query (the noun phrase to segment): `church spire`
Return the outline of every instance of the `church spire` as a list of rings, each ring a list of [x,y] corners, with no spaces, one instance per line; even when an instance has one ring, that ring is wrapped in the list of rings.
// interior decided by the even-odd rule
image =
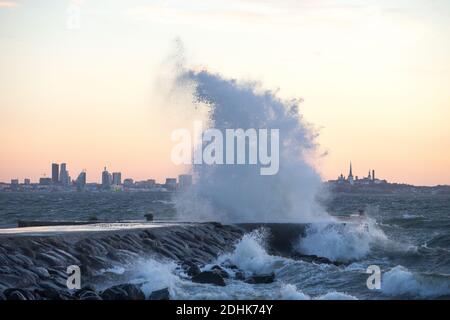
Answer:
[[[349,180],[351,178],[353,178],[352,167],[352,163],[350,162],[349,177],[348,175]]]

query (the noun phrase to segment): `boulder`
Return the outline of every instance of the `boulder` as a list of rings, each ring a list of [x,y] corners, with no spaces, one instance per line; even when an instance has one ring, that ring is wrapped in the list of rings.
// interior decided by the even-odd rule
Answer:
[[[235,274],[234,278],[237,280],[241,280],[241,281],[245,280],[245,276],[244,272],[240,271],[236,271]]]
[[[99,295],[94,291],[88,290],[84,290],[78,294],[79,300],[103,300],[101,296]],[[83,290],[82,288],[81,290]]]
[[[170,300],[170,295],[168,287],[160,290],[154,291],[149,295],[148,300]]]
[[[195,265],[188,267],[188,269],[186,270],[186,274],[190,276],[191,277],[193,277],[201,273],[201,272],[200,268],[196,265]]]
[[[3,293],[7,300],[34,300],[35,298],[35,296],[28,290],[12,288],[8,289],[6,289]]]
[[[223,269],[223,268],[218,265],[214,265],[211,269],[213,272],[218,273],[221,277],[225,278],[229,278],[229,276],[228,272]]]
[[[299,259],[306,262],[322,264],[327,264],[339,266],[344,265],[345,263],[338,261],[333,261],[329,259],[324,257],[320,257],[315,255],[309,255],[297,254],[293,257],[296,259]]]
[[[197,275],[193,277],[192,276],[192,281],[197,283],[201,283],[212,284],[220,286],[225,286],[226,284],[223,277],[218,273],[214,271],[203,271]]]
[[[139,286],[134,284],[124,284],[120,285],[117,285],[109,288],[104,291],[100,295],[103,300],[144,300],[145,296]]]
[[[273,272],[269,274],[254,275],[246,279],[245,282],[251,284],[264,284],[273,283],[275,280],[275,275]]]
[[[46,286],[39,289],[34,290],[34,293],[38,294],[42,299],[55,300],[67,300],[71,298],[71,296],[67,291],[65,292],[61,290],[58,290],[53,287],[47,286]]]
[[[49,273],[46,268],[37,266],[32,266],[34,267],[30,267],[30,271],[31,271],[39,276],[39,278],[43,279],[47,279],[51,277]]]
[[[188,276],[193,277],[201,273],[201,271],[198,265],[191,261],[183,261],[182,266],[183,269]]]

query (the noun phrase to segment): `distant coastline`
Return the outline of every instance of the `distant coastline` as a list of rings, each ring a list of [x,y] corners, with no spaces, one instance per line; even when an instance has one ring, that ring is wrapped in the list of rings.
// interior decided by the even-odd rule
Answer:
[[[392,193],[427,194],[450,194],[450,185],[424,186],[417,186],[408,184],[400,183],[389,183],[387,182],[379,184],[344,184],[333,181],[328,181],[323,184],[333,192],[340,193],[340,192],[353,193]]]
[[[323,182],[324,187],[333,192],[340,193],[400,193],[433,194],[446,194],[450,193],[450,185],[420,186],[402,183],[393,183],[385,182],[378,184],[355,184],[343,183],[333,180]],[[94,183],[87,184],[87,187],[81,190],[73,186],[61,187],[63,186],[43,186],[39,184],[20,184],[14,185],[10,183],[0,182],[0,192],[46,192],[50,193],[55,192],[85,192],[89,193],[104,192],[110,193],[145,192],[170,193],[184,191],[179,188],[170,188],[163,184],[159,185],[125,188],[119,188],[103,189],[100,184]]]

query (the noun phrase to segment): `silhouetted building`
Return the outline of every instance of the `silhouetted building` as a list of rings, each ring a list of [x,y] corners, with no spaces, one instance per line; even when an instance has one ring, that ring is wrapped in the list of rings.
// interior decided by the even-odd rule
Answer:
[[[166,189],[171,191],[176,190],[177,184],[177,179],[175,178],[166,178],[166,181],[164,186]]]
[[[124,186],[128,188],[133,187],[134,183],[134,180],[130,178],[124,179],[124,183],[123,181]]]
[[[60,182],[59,179],[59,164],[55,163],[53,163],[52,166],[52,178],[51,178],[53,183],[56,184]]]
[[[121,177],[121,173],[119,172],[113,172],[112,177],[112,184],[115,185],[121,185],[122,182]]]
[[[152,189],[154,188],[156,184],[154,179],[146,179],[148,180],[140,181],[136,181],[134,185],[136,188],[145,189]]]
[[[368,174],[367,176],[362,178],[358,178],[358,176],[354,177],[353,172],[352,163],[350,163],[350,167],[348,176],[346,179],[343,174],[340,175],[337,180],[331,180],[328,182],[340,184],[361,185],[383,184],[388,182],[385,180],[380,180],[376,178],[375,174],[375,170],[369,170]]]
[[[86,172],[84,171],[82,171],[77,178],[76,181],[77,190],[81,190],[80,191],[84,189],[86,185]]]
[[[102,188],[105,189],[109,189],[111,184],[111,176],[109,172],[108,172],[106,167],[104,167],[104,171],[102,173]]]
[[[25,178],[24,181],[24,185],[30,185],[31,184],[31,180],[27,178]]]
[[[61,163],[60,166],[60,181],[62,185],[66,186],[70,185],[71,181],[69,174],[66,167],[66,163]]]
[[[44,177],[39,179],[39,184],[42,185],[51,185],[52,183],[52,179],[47,177]]]
[[[353,184],[354,182],[354,178],[352,170],[352,163],[350,163],[350,167],[349,172],[348,179],[347,179],[350,184]]]

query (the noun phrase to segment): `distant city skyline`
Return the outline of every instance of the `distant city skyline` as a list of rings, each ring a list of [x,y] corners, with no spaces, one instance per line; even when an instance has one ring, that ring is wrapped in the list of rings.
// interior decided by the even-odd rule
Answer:
[[[89,179],[90,174],[84,169],[78,174],[76,179],[68,178],[75,183],[81,178],[85,185],[87,183],[103,185],[109,186],[115,184],[126,185],[130,180],[132,183],[142,181],[153,181],[161,184],[175,181],[177,184],[177,178],[171,178],[174,177],[178,177],[182,181],[178,181],[181,185],[185,184],[189,185],[192,184],[192,176],[188,173],[179,173],[176,175],[164,177],[161,179],[156,179],[151,175],[145,177],[137,178],[128,175],[122,171],[108,171],[107,166],[104,166],[102,170],[98,170],[101,174],[96,173],[95,176],[99,175],[99,179]],[[388,183],[413,184],[402,181],[391,181],[385,178],[379,179],[379,177],[375,175],[377,170],[369,168],[367,176],[354,174],[353,163],[354,162],[350,161],[348,175],[344,175],[343,172],[331,179],[323,179],[324,182],[348,183],[350,184],[359,181],[359,184],[364,184],[364,182]],[[0,183],[22,184],[39,183],[39,179],[46,178],[54,184],[60,184],[67,185],[68,183],[61,180],[61,175],[68,175],[68,171],[66,171],[67,163],[61,163],[61,164],[53,162],[51,165],[51,176],[45,174],[35,179],[28,177],[20,178],[16,177],[12,177],[7,180],[0,180]],[[442,184],[430,185],[428,186],[450,185],[450,184]],[[421,184],[415,184],[417,186],[422,186]],[[61,170],[59,165],[63,165]]]
[[[14,178],[8,182],[0,181],[0,191],[13,192],[17,191],[24,192],[53,192],[58,191],[71,192],[90,192],[109,191],[113,192],[126,191],[134,192],[143,191],[164,192],[169,191],[184,191],[192,185],[194,180],[192,174],[181,174],[176,177],[166,177],[164,183],[158,183],[155,179],[149,178],[138,180],[131,178],[125,178],[122,182],[122,172],[116,171],[110,173],[105,165],[101,174],[101,181],[88,182],[86,170],[81,171],[78,175],[76,179],[72,179],[69,172],[67,163],[54,163],[51,164],[52,177],[42,176],[36,182],[26,177],[22,182],[20,179]]]

